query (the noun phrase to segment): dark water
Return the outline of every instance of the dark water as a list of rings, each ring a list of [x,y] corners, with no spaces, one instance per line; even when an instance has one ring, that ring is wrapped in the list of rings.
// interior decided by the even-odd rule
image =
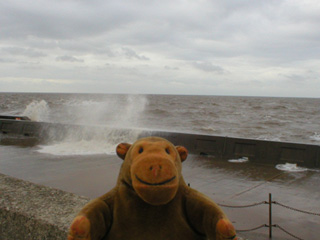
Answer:
[[[135,129],[119,136],[116,132],[106,130],[93,132],[89,130],[81,132],[71,130],[64,139],[57,141],[57,136],[53,136],[49,142],[39,147],[40,152],[58,155],[79,155],[88,154],[113,153],[116,146],[120,141],[134,142],[142,129],[195,133],[267,140],[317,144],[320,144],[320,99],[284,98],[212,96],[151,95],[117,95],[95,94],[59,94],[37,93],[0,93],[0,114],[26,115],[35,121],[41,121],[57,123],[68,123],[85,125],[104,126],[120,129]]]
[[[43,94],[21,93],[0,93],[0,114],[21,114],[26,115],[37,121],[60,122],[66,123],[89,124],[110,125],[127,128],[139,128],[196,133],[271,140],[320,144],[320,99],[284,98],[244,97],[212,96],[188,96],[166,95],[114,95],[92,94]]]

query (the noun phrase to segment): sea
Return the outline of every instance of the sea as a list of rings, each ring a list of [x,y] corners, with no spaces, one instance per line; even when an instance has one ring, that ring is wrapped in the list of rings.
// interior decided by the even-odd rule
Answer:
[[[278,141],[313,144],[320,145],[320,99],[310,98],[249,97],[237,96],[204,96],[182,95],[139,95],[117,94],[91,94],[59,93],[4,93],[0,94],[0,115],[24,115],[34,121],[54,123],[63,123],[87,126],[103,126],[124,129],[133,129],[122,136],[121,140],[129,142],[135,141],[139,131],[150,130],[201,134]],[[102,134],[84,134],[80,135],[71,134],[63,140],[49,142],[45,145],[39,147],[39,151],[60,155],[114,153],[114,149],[120,138],[110,131]]]

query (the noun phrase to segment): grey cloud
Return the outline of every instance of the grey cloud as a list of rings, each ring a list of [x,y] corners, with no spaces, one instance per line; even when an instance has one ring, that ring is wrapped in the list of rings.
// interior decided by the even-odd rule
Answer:
[[[133,50],[129,48],[123,47],[125,48],[122,48],[123,51],[126,57],[130,58],[128,59],[132,59],[132,58],[144,61],[151,60],[143,55],[139,55]]]
[[[6,47],[1,49],[1,52],[5,54],[14,55],[24,56],[33,58],[44,57],[47,55],[41,52],[30,48],[14,47]]]
[[[316,72],[311,70],[306,70],[298,73],[282,74],[280,72],[279,76],[287,80],[288,82],[298,84],[305,84],[313,81],[318,82],[320,79],[319,73]]]
[[[293,74],[289,75],[284,75],[286,78],[293,82],[300,83],[302,83],[306,81],[306,79],[307,81],[306,76],[304,76],[296,74]]]
[[[224,69],[222,67],[211,64],[213,63],[207,62],[193,62],[192,65],[196,68],[202,70],[206,72],[215,72],[221,74],[225,73]]]
[[[24,37],[29,36],[36,36],[40,38],[57,39],[61,40],[57,45],[67,48],[71,50],[76,48],[80,51],[93,51],[97,54],[102,53],[112,57],[113,51],[104,47],[115,43],[125,45],[138,45],[148,49],[154,49],[165,53],[175,58],[197,59],[197,55],[204,57],[212,55],[219,57],[228,56],[237,56],[249,53],[254,56],[270,58],[276,57],[285,61],[302,57],[308,58],[314,51],[308,53],[304,50],[297,52],[301,49],[305,49],[305,45],[293,40],[289,33],[279,30],[278,26],[287,26],[293,23],[297,26],[294,31],[303,38],[303,33],[299,33],[300,28],[307,29],[317,23],[317,18],[312,17],[295,7],[289,8],[289,4],[281,0],[262,1],[264,0],[251,1],[205,1],[200,4],[196,2],[190,2],[178,4],[171,1],[161,1],[161,5],[155,1],[134,1],[130,2],[108,1],[93,1],[89,4],[84,1],[54,1],[45,6],[35,6],[28,1],[20,2],[12,0],[12,5],[4,1],[0,19],[4,26],[9,26],[0,29],[1,36],[8,37],[12,34],[20,34]],[[202,46],[198,44],[198,40],[213,41],[213,43],[204,47],[206,51],[202,51]],[[320,31],[308,31],[308,34],[315,34],[313,38],[318,39]],[[93,40],[96,36],[102,40],[96,48]],[[128,57],[144,60],[143,56],[136,56],[128,52]],[[305,26],[296,25],[297,21],[307,22]],[[85,37],[81,41],[64,41]],[[83,43],[88,39],[93,39],[89,41],[87,45]],[[223,43],[225,47],[221,48],[219,43]],[[316,47],[316,41],[310,47]]]
[[[298,79],[298,75],[303,77],[305,68],[318,72],[320,45],[320,31],[318,31],[320,19],[318,0],[301,1],[271,0],[245,0],[241,1],[231,0],[172,1],[138,0],[127,1],[109,0],[94,0],[90,1],[78,0],[59,0],[53,1],[43,0],[40,4],[30,0],[12,0],[8,1],[0,1],[0,53],[1,57],[0,62],[5,63],[13,62],[24,65],[36,65],[29,62],[38,62],[40,71],[18,71],[15,64],[2,64],[0,71],[10,76],[29,74],[29,78],[48,76],[58,79],[62,75],[68,79],[86,77],[86,79],[104,79],[112,74],[113,79],[131,79],[133,74],[120,68],[135,67],[136,79],[151,78],[159,82],[170,77],[173,82],[181,81],[186,82],[186,78],[202,77],[211,82],[212,74],[216,79],[218,74],[226,74],[228,78],[237,82],[252,78],[252,73],[267,87],[279,71],[287,75],[280,79]],[[95,66],[82,64],[81,56],[89,56],[96,62]],[[76,77],[74,70],[77,65],[81,68],[86,67]],[[119,69],[104,66],[106,61],[111,63]],[[308,79],[320,80],[314,74],[309,74]],[[65,66],[64,62],[72,62],[72,69]],[[141,61],[147,61],[150,66],[146,67]],[[58,56],[53,63],[52,56]],[[96,71],[99,67],[104,70]],[[127,59],[131,60],[129,65]]]
[[[77,40],[66,40],[64,41],[59,41],[58,46],[60,48],[66,51],[70,51],[81,54],[82,52],[91,53],[97,55],[105,55],[109,57],[115,57],[116,54],[114,52],[103,40],[94,40],[96,41],[84,40],[81,41]]]
[[[174,67],[168,66],[167,65],[163,67],[167,70],[179,70],[179,68],[178,67]]]
[[[65,56],[60,56],[55,59],[58,61],[73,62],[85,62],[81,59],[79,59],[72,56],[64,55]]]
[[[13,63],[17,61],[13,58],[0,58],[0,62],[3,63]]]
[[[11,27],[2,27],[0,31],[1,35],[7,37],[23,38],[29,36],[34,36],[59,39],[69,39],[77,37],[85,37],[89,35],[94,36],[108,31],[131,21],[134,15],[125,4],[120,4],[116,1],[92,1],[90,4],[77,1],[57,1],[43,2],[43,4],[36,4],[32,1],[19,1],[13,0],[9,2],[2,2],[0,6],[0,15],[1,25]]]

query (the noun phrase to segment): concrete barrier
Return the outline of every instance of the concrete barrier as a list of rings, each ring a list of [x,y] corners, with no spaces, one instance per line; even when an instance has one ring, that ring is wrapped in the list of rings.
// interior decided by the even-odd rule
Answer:
[[[320,145],[271,141],[252,139],[236,138],[224,136],[218,136],[172,132],[150,131],[143,131],[140,137],[148,136],[152,135],[166,138],[175,144],[184,146],[193,154],[211,155],[221,159],[231,159],[245,157],[254,162],[266,164],[292,163],[311,168],[320,168]],[[14,141],[14,138],[18,139],[24,137],[26,141],[37,138],[40,141],[44,141],[51,136],[50,132],[54,132],[56,137],[63,138],[68,130],[72,129],[81,132],[82,128],[88,130],[88,126],[65,124],[56,124],[39,122],[11,120],[5,119],[0,119],[0,132],[4,137],[0,137],[1,143],[10,143]],[[98,130],[98,127],[91,126],[91,130]]]
[[[7,240],[47,240],[45,239],[66,240],[68,228],[72,220],[78,212],[89,200],[89,199],[59,190],[34,184],[0,174],[0,239]]]
[[[301,166],[312,168],[320,168],[320,145],[296,143],[271,141],[239,138],[194,134],[163,132],[148,132],[141,135],[143,136],[154,135],[163,137],[168,139],[177,145],[181,145],[186,146],[190,153],[204,155],[210,155],[223,160],[246,157],[253,162],[265,164],[272,164],[295,163]]]

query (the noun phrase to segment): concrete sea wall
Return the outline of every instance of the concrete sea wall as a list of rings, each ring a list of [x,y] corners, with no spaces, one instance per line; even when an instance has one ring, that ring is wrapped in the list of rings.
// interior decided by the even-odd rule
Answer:
[[[272,165],[288,163],[294,163],[300,166],[304,166],[310,168],[320,168],[320,146],[318,145],[284,142],[262,140],[252,139],[236,138],[224,136],[217,136],[196,134],[176,133],[156,132],[155,135],[164,137],[171,141],[177,145],[182,145],[186,147],[190,153],[204,155],[210,155],[222,160],[235,159],[246,157],[252,162],[264,164],[272,164]]]
[[[0,239],[5,240],[40,240],[53,239],[58,240],[67,238],[67,234],[68,228],[72,220],[80,209],[89,201],[89,199],[59,190],[43,186],[38,185],[0,174]]]
[[[151,135],[164,137],[176,144],[186,146],[190,153],[197,154],[210,155],[220,159],[230,159],[246,157],[250,159],[250,161],[265,164],[294,163],[311,168],[320,168],[320,145],[272,141],[252,139],[237,138],[224,136],[218,136],[172,132],[149,131],[145,131],[139,136],[149,136]],[[46,141],[50,132],[54,132],[56,136],[62,137],[68,129],[72,128],[80,132],[85,127],[80,125],[55,124],[49,123],[0,119],[0,142],[3,144],[10,144],[18,141],[30,144],[36,143],[39,141]],[[94,126],[91,130],[95,130]]]

